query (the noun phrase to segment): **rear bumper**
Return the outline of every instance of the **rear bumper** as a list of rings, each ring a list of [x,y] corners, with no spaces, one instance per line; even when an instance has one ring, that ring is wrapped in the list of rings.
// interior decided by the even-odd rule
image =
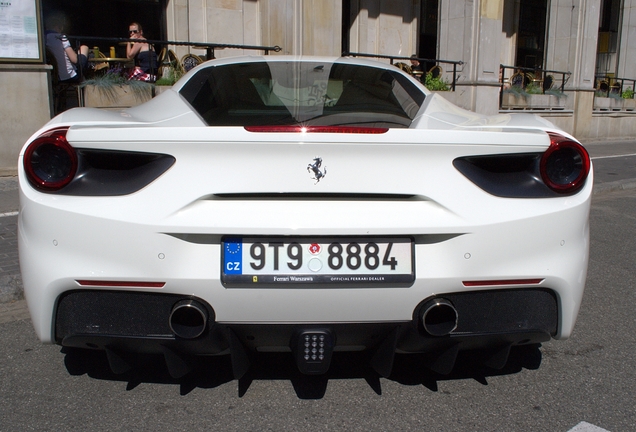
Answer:
[[[443,298],[449,301],[457,312],[457,327],[447,335],[431,336],[422,325],[422,306],[431,299],[425,299],[413,311],[413,320],[394,322],[253,324],[226,323],[215,321],[214,307],[201,299],[168,294],[118,291],[77,290],[65,293],[58,301],[55,319],[55,341],[63,346],[107,351],[114,372],[126,370],[124,358],[131,354],[163,354],[173,375],[178,376],[193,356],[230,354],[236,375],[244,373],[249,352],[292,352],[297,359],[302,355],[302,342],[299,338],[306,334],[328,334],[327,351],[371,351],[372,365],[382,374],[389,375],[395,353],[433,353],[432,369],[438,372],[449,373],[452,369],[458,352],[479,349],[486,353],[485,363],[496,368],[505,366],[510,347],[547,341],[556,334],[558,322],[558,305],[556,295],[550,289],[525,289],[480,291],[444,294]],[[202,308],[207,319],[192,325],[201,326],[195,337],[181,337],[173,329],[170,318],[175,306],[184,300],[192,301]],[[314,371],[310,368],[308,373],[324,373]]]

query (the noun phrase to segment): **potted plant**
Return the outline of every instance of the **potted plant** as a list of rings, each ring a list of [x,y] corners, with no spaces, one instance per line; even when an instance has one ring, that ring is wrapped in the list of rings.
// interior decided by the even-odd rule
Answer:
[[[630,87],[629,87],[624,91],[622,92],[623,104],[623,108],[626,110],[631,111],[636,110],[636,99],[634,99],[634,90]]]
[[[159,76],[157,80],[154,84],[154,89],[155,95],[162,93],[165,89],[169,89],[173,85],[182,77],[184,73],[183,69],[173,64],[171,64],[160,69]]]
[[[557,90],[548,90],[544,93],[541,86],[534,83],[529,83],[525,88],[518,86],[513,86],[504,90],[502,96],[502,108],[513,109],[564,109],[567,95]]]
[[[149,100],[152,94],[152,84],[146,82],[133,80],[127,80],[121,74],[121,72],[114,69],[110,69],[105,74],[96,76],[81,83],[80,87],[83,88],[84,94],[85,106],[89,107],[110,108],[125,108],[138,105]]]

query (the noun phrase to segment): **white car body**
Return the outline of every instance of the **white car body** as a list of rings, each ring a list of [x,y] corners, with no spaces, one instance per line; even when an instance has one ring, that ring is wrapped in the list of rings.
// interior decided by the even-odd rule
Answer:
[[[397,71],[427,96],[408,128],[388,128],[385,133],[279,132],[252,132],[241,126],[208,126],[180,93],[186,83],[206,68],[253,62],[296,62],[304,59],[274,56],[225,59],[199,65],[170,90],[145,104],[119,112],[82,108],[60,114],[32,136],[19,157],[20,194],[19,237],[20,262],[26,297],[36,332],[42,342],[106,350],[109,355],[127,351],[156,351],[163,346],[178,354],[230,354],[238,376],[242,349],[296,351],[295,342],[281,343],[300,330],[326,332],[333,350],[380,349],[388,344],[394,352],[449,351],[461,340],[460,349],[486,348],[495,351],[519,344],[569,337],[573,330],[586,280],[589,247],[588,218],[593,180],[592,170],[575,192],[545,197],[501,197],[485,191],[452,164],[457,158],[517,154],[541,154],[551,146],[550,132],[572,142],[576,140],[539,117],[527,115],[483,116],[457,108],[390,65],[354,59],[309,59],[313,62],[339,62]],[[345,285],[290,283],[231,286],[222,281],[223,238],[260,238],[357,239],[412,238],[414,280],[409,284]],[[41,191],[30,182],[23,158],[30,143],[54,127],[68,127],[65,138],[73,148],[160,154],[174,157],[174,163],[145,186],[120,196],[97,196]],[[494,296],[530,292],[548,293],[555,299],[556,325],[547,333],[517,323],[494,338],[492,328],[462,339],[463,312],[457,308],[456,326],[438,335],[405,333],[404,327],[418,326],[418,308],[426,299],[447,299],[451,295],[486,292]],[[69,308],[91,308],[90,294],[104,292],[132,321],[145,319],[142,310],[136,317],[119,293],[139,293],[155,296],[174,295],[174,302],[193,299],[207,307],[205,330],[191,339],[168,332],[120,334],[99,317],[101,305],[75,323],[60,324],[58,320]],[[356,328],[378,324],[383,336],[373,344],[368,343],[369,335],[356,339]],[[85,297],[60,311],[60,298],[80,291]],[[190,348],[201,338],[219,339],[218,349]],[[390,373],[391,355],[376,369]],[[305,373],[324,373],[325,369],[308,367]],[[319,176],[310,167],[320,157]],[[499,311],[484,309],[479,313],[498,315]],[[60,326],[71,329],[64,335]]]

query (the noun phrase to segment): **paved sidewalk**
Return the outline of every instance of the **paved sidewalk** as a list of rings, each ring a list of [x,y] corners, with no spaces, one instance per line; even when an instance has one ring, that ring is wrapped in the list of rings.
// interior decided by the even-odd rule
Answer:
[[[22,286],[18,262],[16,226],[17,222],[17,213],[19,206],[17,177],[0,177],[0,323],[18,320],[30,319],[25,301],[23,297]],[[584,143],[593,160],[595,169],[594,190],[595,195],[621,190],[636,188],[636,141],[619,141],[615,142],[596,142]]]
[[[0,177],[0,215],[7,213],[17,212],[19,206],[17,177]]]

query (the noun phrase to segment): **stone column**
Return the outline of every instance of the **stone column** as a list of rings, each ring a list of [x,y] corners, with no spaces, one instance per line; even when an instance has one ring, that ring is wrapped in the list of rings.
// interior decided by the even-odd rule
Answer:
[[[594,76],[596,59],[601,0],[553,0],[551,4],[551,16],[557,15],[557,19],[551,19],[549,33],[549,40],[554,39],[554,52],[553,61],[554,69],[571,71],[572,75],[566,86],[566,92],[573,98],[573,125],[571,133],[579,139],[585,139],[591,135],[592,114],[594,99]],[[567,65],[563,64],[563,59],[567,59]]]
[[[457,84],[457,104],[463,107],[484,114],[497,114],[499,104],[499,66],[501,62],[503,9],[504,0],[476,0],[472,2],[449,0],[440,0],[440,36],[439,59],[462,60],[465,64],[459,68],[459,78]]]
[[[624,0],[623,4],[622,15],[622,21],[619,50],[618,71],[618,77],[636,79],[636,0]]]

